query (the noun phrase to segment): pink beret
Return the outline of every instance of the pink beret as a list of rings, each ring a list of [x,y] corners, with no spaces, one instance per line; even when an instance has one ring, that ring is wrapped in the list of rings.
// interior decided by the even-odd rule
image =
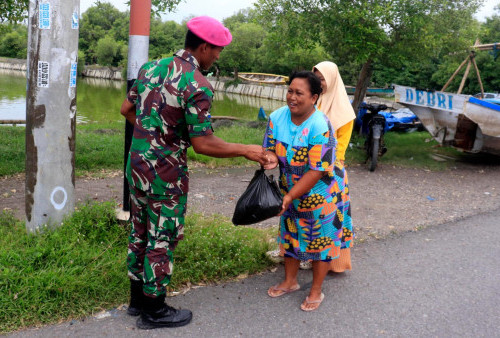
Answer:
[[[211,17],[207,16],[199,16],[194,18],[193,18],[187,22],[187,26],[190,31],[200,38],[207,42],[216,46],[226,46],[230,44],[232,40],[232,36],[229,30],[221,23],[217,20]]]

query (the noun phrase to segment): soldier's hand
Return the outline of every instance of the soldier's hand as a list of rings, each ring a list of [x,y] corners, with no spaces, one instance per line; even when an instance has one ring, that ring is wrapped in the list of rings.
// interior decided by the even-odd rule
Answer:
[[[266,151],[266,155],[269,161],[268,163],[264,165],[264,169],[268,170],[273,169],[278,165],[278,158],[276,154],[274,152],[270,151]]]
[[[270,159],[269,156],[266,156],[266,152],[263,147],[256,145],[247,145],[246,148],[246,154],[244,155],[247,159],[258,162],[264,167],[270,163]]]

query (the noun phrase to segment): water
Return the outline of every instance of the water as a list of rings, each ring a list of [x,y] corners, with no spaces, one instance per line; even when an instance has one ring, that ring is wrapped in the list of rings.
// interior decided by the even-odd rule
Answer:
[[[88,78],[79,78],[77,82],[77,123],[104,123],[118,121],[124,121],[119,111],[125,96],[126,82]],[[227,94],[216,92],[211,112],[212,116],[230,116],[250,120],[256,120],[259,107],[263,107],[267,114],[284,105],[284,102],[233,94]],[[26,80],[22,72],[7,71],[0,69],[0,120],[26,120],[26,104],[25,100],[26,90]]]

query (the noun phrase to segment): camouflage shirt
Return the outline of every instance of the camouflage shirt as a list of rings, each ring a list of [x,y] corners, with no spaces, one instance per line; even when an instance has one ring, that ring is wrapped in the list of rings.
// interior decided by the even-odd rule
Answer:
[[[180,50],[172,57],[146,63],[141,68],[137,79],[134,83],[127,96],[128,100],[136,105],[136,117],[132,142],[127,165],[126,173],[129,184],[143,191],[153,194],[161,195],[174,194],[183,194],[188,192],[188,172],[186,151],[191,144],[190,137],[211,135],[213,131],[210,120],[210,111],[213,94],[213,88],[199,70],[199,64],[192,54],[184,50]]]

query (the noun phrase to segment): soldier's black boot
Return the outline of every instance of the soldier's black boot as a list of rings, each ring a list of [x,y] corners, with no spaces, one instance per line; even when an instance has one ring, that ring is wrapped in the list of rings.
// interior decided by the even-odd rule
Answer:
[[[151,329],[167,327],[178,327],[186,325],[192,320],[192,311],[185,309],[178,310],[165,304],[165,294],[156,298],[152,298],[145,296],[143,299],[143,308],[141,315],[138,319],[136,324],[139,329]]]
[[[136,316],[140,314],[143,306],[143,298],[146,298],[143,293],[143,282],[141,281],[130,280],[130,303],[127,310],[127,314],[131,315],[132,316]]]

